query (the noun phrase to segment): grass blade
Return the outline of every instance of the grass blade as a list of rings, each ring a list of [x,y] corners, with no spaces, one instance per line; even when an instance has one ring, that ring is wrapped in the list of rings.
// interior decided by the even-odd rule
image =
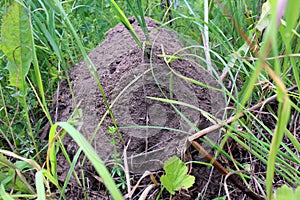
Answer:
[[[114,0],[110,0],[111,4],[113,5],[113,9],[117,16],[117,17],[122,24],[126,27],[131,34],[133,38],[141,49],[142,47],[142,43],[139,37],[134,29],[123,12],[116,2]]]
[[[59,126],[63,128],[72,137],[82,150],[91,162],[95,168],[96,170],[103,180],[105,185],[114,199],[117,200],[122,200],[123,198],[115,183],[110,175],[109,171],[107,169],[104,164],[90,144],[83,135],[79,132],[72,126],[69,123],[65,122],[58,122],[51,127],[50,132],[51,134],[55,133],[57,127]],[[50,147],[54,149],[54,146]]]
[[[145,35],[146,41],[146,43],[148,43],[150,46],[149,41],[150,43],[150,39],[147,27],[145,20],[144,14],[142,6],[142,4],[141,0],[137,0],[137,3],[140,15],[141,20],[141,24],[140,25]]]
[[[43,176],[42,171],[38,171],[35,175],[35,179],[37,194],[37,199],[40,200],[46,200],[46,196],[45,193],[46,195],[45,188],[43,182]]]
[[[4,200],[15,200],[7,193],[6,193],[5,189],[2,183],[0,186],[0,195],[3,199]]]

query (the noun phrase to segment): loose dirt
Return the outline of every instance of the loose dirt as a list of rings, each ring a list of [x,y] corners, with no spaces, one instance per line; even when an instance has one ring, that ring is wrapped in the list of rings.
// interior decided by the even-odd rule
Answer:
[[[188,56],[189,52],[184,49],[175,32],[161,27],[159,23],[146,18],[150,39],[150,46],[144,45],[148,53],[139,48],[128,31],[120,24],[109,31],[105,40],[88,55],[94,64],[104,90],[119,128],[121,135],[111,135],[107,133],[108,127],[113,125],[96,82],[86,64],[82,61],[70,70],[69,77],[72,91],[66,81],[62,82],[58,92],[57,117],[59,121],[69,120],[78,122],[76,127],[89,140],[93,140],[92,144],[102,160],[109,165],[113,160],[114,145],[112,143],[116,140],[116,147],[119,157],[124,160],[124,144],[126,147],[127,163],[132,175],[137,177],[147,170],[157,173],[157,179],[159,179],[160,171],[165,160],[174,155],[182,157],[188,147],[185,145],[186,137],[198,129],[202,129],[210,125],[209,120],[202,114],[207,112],[217,117],[221,117],[224,106],[224,99],[222,93],[188,81],[192,79],[200,83],[204,83],[212,87],[219,88],[218,84],[212,77],[199,63],[196,59]],[[224,193],[223,189],[220,189],[221,175],[206,166],[198,164],[191,168],[192,175],[196,176],[196,182],[191,192],[182,192],[175,196],[174,199],[195,199],[200,191],[205,191],[206,199],[217,197]],[[95,179],[96,175],[91,166],[87,164],[86,166],[77,166],[84,169],[93,176],[88,176],[93,185],[88,189],[91,198],[105,199],[107,194],[103,191],[99,197],[93,193],[104,187]],[[71,138],[65,137],[64,143],[69,154],[73,156],[78,148]],[[58,155],[58,160],[60,179],[64,180],[66,173],[66,165],[62,155]],[[131,17],[130,21],[140,37],[145,42],[144,34],[135,19]],[[194,160],[203,161],[197,152],[191,152],[187,157]],[[209,134],[210,139],[216,142],[219,136],[218,132]],[[79,187],[72,178],[69,189]],[[149,96],[169,100],[169,102],[150,99]],[[71,194],[70,198],[83,194],[76,189],[76,193]],[[206,149],[210,152],[210,147],[203,143]],[[189,106],[176,103],[183,102]],[[144,181],[150,184],[150,179]],[[73,99],[70,91],[74,92]],[[136,178],[132,181],[136,183]]]

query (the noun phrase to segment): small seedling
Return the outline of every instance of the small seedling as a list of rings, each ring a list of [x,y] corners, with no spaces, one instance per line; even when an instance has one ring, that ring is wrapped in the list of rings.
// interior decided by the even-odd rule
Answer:
[[[188,170],[188,169],[185,164],[179,158],[174,156],[170,158],[165,162],[164,167],[166,174],[160,178],[162,184],[168,191],[171,195],[174,195],[176,191],[180,190],[182,188],[186,189],[191,188],[195,181],[195,177],[187,174]]]
[[[122,188],[124,190],[126,187],[126,179],[124,173],[122,169],[119,165],[118,165],[117,160],[113,167],[111,171],[111,176],[114,178],[118,178],[116,179],[115,179],[117,187],[120,188]]]
[[[109,126],[108,129],[107,133],[110,135],[111,135],[111,139],[110,143],[114,146],[114,152],[112,156],[113,158],[116,162],[116,164],[119,156],[118,154],[116,145],[119,140],[115,138],[116,132],[117,132],[117,128],[113,126]]]
[[[108,129],[107,133],[112,137],[110,142],[114,147],[114,151],[112,157],[113,158],[115,163],[112,169],[111,173],[112,177],[118,176],[120,178],[115,182],[117,182],[117,186],[118,188],[122,188],[124,190],[126,187],[126,183],[125,176],[122,170],[119,165],[121,162],[121,160],[119,154],[118,154],[116,145],[119,140],[120,139],[116,139],[115,137],[117,129],[117,128],[113,126],[109,126]]]

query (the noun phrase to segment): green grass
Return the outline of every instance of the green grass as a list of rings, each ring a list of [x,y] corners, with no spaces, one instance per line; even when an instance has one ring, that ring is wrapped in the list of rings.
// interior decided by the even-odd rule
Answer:
[[[92,62],[88,58],[87,53],[96,47],[104,38],[107,31],[120,21],[129,29],[134,39],[141,48],[143,43],[137,35],[126,18],[133,15],[140,17],[139,21],[147,39],[148,32],[145,28],[144,16],[150,17],[161,22],[164,26],[177,32],[179,37],[192,54],[186,55],[174,55],[169,61],[179,58],[196,58],[199,63],[210,71],[222,84],[222,90],[226,96],[229,108],[224,119],[217,119],[207,113],[205,115],[220,123],[231,116],[236,116],[234,122],[224,125],[222,140],[215,147],[220,154],[236,165],[228,171],[248,170],[247,164],[255,168],[254,163],[244,163],[238,158],[233,158],[225,148],[229,140],[249,152],[248,156],[258,160],[264,171],[244,173],[243,178],[245,183],[255,179],[264,189],[267,199],[272,199],[275,190],[279,185],[273,185],[274,178],[293,187],[300,186],[300,174],[298,169],[300,165],[299,150],[300,152],[299,129],[300,99],[299,90],[288,91],[288,88],[295,86],[300,88],[300,63],[299,59],[300,45],[300,28],[299,13],[300,3],[296,0],[288,0],[281,22],[277,23],[281,9],[276,9],[277,2],[281,3],[285,1],[270,1],[271,10],[263,11],[263,1],[248,1],[240,0],[210,1],[180,0],[177,9],[171,8],[173,20],[169,21],[167,10],[162,9],[160,0],[117,1],[109,0],[96,1],[90,0],[67,1],[61,4],[59,0],[26,1],[24,8],[30,17],[27,33],[33,42],[27,44],[25,50],[31,49],[30,68],[23,73],[23,85],[12,85],[8,63],[12,64],[16,56],[8,56],[1,46],[0,57],[0,139],[0,167],[0,175],[18,176],[15,189],[11,194],[13,180],[1,181],[0,195],[4,200],[19,197],[44,199],[52,195],[57,188],[61,193],[61,198],[66,198],[64,193],[69,177],[63,185],[59,185],[56,167],[56,152],[61,150],[71,166],[68,177],[73,173],[81,151],[91,162],[103,180],[106,187],[117,200],[123,198],[106,168],[92,148],[79,132],[66,122],[57,123],[51,119],[49,109],[52,103],[54,94],[63,78],[68,80],[68,70],[83,58],[88,65],[90,73],[95,79],[108,109],[107,115],[114,119],[98,76]],[[81,148],[72,161],[63,146],[58,136],[64,137],[67,131]],[[48,142],[38,140],[42,129],[47,122],[52,126]],[[276,95],[276,103],[262,105],[262,110],[248,110],[253,106],[272,96]],[[0,19],[3,21],[4,15],[12,1],[0,1]],[[178,102],[167,99],[154,99],[172,104],[190,106],[185,102]],[[28,61],[21,53],[18,62],[25,66]],[[24,174],[34,173],[35,177],[24,180]],[[80,181],[77,176],[77,181],[86,189],[86,183]],[[196,81],[181,77],[195,84],[202,84]],[[65,131],[55,131],[59,124]],[[4,41],[5,37],[11,35],[2,35],[0,41]],[[242,113],[245,117],[237,118]],[[265,3],[264,9],[269,8]],[[70,93],[74,92],[70,86]],[[40,146],[46,142],[47,146]],[[7,173],[4,168],[10,169]],[[83,178],[85,173],[84,169],[82,173]]]

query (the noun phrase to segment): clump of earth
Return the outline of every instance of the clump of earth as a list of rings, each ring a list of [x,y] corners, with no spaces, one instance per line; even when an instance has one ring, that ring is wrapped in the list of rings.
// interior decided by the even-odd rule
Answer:
[[[119,156],[123,159],[123,151],[126,145],[126,152],[128,164],[131,171],[141,173],[147,170],[152,171],[162,168],[164,161],[173,155],[181,156],[186,148],[186,139],[188,135],[194,133],[199,129],[207,127],[211,123],[202,115],[201,111],[210,113],[214,116],[220,116],[223,107],[222,94],[211,89],[190,82],[189,79],[218,88],[218,84],[206,70],[196,62],[196,60],[187,56],[188,51],[184,50],[175,32],[160,27],[160,24],[150,19],[146,19],[150,40],[150,45],[144,45],[145,49],[141,49],[124,26],[120,24],[110,30],[104,41],[90,53],[89,57],[94,64],[109,103],[113,107],[111,109],[121,134],[108,134],[108,128],[113,124],[97,84],[84,60],[70,70],[69,76],[75,98],[72,98],[69,86],[66,81],[62,83],[59,93],[58,112],[58,121],[67,121],[72,116],[82,123],[76,127],[89,140],[93,140],[92,144],[102,160],[108,162],[113,160],[114,145],[112,141],[116,141],[115,145]],[[142,41],[146,40],[143,32],[135,19],[131,17],[130,21]],[[218,135],[211,133],[210,137],[215,140]],[[180,105],[177,101],[188,105]],[[161,98],[154,100],[149,97]]]

